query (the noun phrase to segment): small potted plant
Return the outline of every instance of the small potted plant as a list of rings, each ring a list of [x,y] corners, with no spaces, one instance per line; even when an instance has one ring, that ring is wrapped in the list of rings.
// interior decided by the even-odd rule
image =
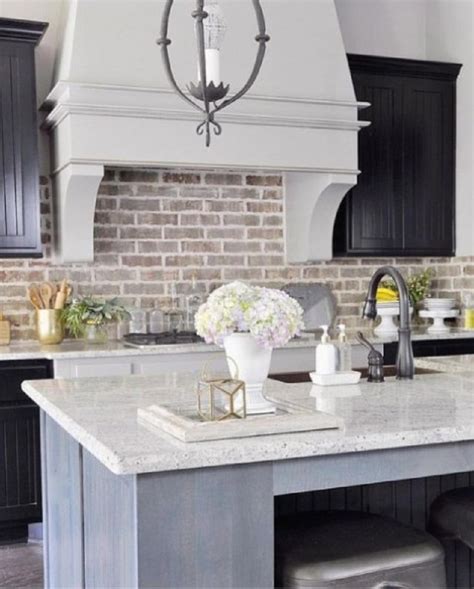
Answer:
[[[234,282],[216,289],[199,309],[195,317],[196,332],[208,343],[214,343],[225,348],[230,372],[234,378],[238,378],[246,382],[247,413],[265,413],[274,411],[274,406],[265,399],[263,392],[263,385],[269,373],[272,349],[283,346],[303,329],[303,310],[297,301],[284,292],[276,289],[250,286],[240,282]]]
[[[119,304],[116,298],[108,300],[100,299],[89,296],[84,296],[75,299],[65,307],[63,314],[63,319],[65,326],[70,334],[76,338],[83,338],[90,343],[104,343],[108,340],[107,325],[116,322],[120,321],[129,317],[129,313],[123,306]]]

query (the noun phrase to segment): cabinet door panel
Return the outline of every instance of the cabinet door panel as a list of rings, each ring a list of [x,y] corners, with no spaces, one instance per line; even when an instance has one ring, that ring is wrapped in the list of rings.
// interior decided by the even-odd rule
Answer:
[[[109,362],[81,362],[76,364],[74,368],[74,377],[78,378],[89,377],[98,377],[102,376],[106,377],[113,376],[128,376],[132,374],[132,367],[130,362],[122,360],[123,361]]]
[[[401,140],[402,88],[396,82],[384,83],[383,79],[377,80],[370,76],[355,74],[354,83],[358,100],[370,102],[371,106],[363,113],[371,122],[371,126],[359,133],[359,166],[361,173],[358,179],[358,184],[352,191],[349,202],[350,218],[351,249],[360,252],[375,250],[380,251],[401,247],[402,243],[401,221],[402,217],[401,192]]]
[[[454,130],[454,96],[453,87],[445,82],[407,79],[404,96],[405,149],[407,157],[405,163],[404,182],[405,229],[404,244],[406,249],[433,254],[438,251],[443,254],[454,253]]]
[[[51,376],[51,363],[43,360],[30,360],[26,361],[0,361],[0,542],[13,541],[27,536],[27,524],[41,521],[41,482],[39,428],[39,410],[32,400],[21,391],[21,384],[24,380],[45,379]]]
[[[0,256],[21,254],[35,256],[40,254],[39,195],[39,173],[38,166],[34,57],[34,47],[29,44],[2,41],[0,45]]]
[[[455,189],[454,185],[455,163],[455,93],[456,81],[461,65],[455,64],[356,55],[348,55],[357,100],[371,103],[370,108],[361,110],[362,119],[370,121],[372,125],[359,131],[359,167],[361,171],[357,185],[346,198],[337,215],[334,230],[334,250],[336,255],[392,256],[453,255],[455,243]]]
[[[8,407],[2,406],[0,410],[0,445],[2,449],[0,453],[0,521],[24,520],[37,521],[41,519],[41,496],[39,426],[38,408],[34,406],[26,407]]]
[[[25,380],[36,380],[49,378],[50,374],[50,369],[48,365],[42,362],[33,362],[12,363],[0,362],[0,405],[6,403],[16,403],[31,404],[32,402],[26,394],[21,390],[21,383]]]

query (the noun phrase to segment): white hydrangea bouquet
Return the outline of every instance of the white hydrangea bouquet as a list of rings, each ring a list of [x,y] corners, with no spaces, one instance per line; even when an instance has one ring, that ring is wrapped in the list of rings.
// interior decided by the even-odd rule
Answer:
[[[201,306],[195,316],[195,325],[197,332],[208,343],[214,343],[225,348],[229,370],[233,378],[245,381],[246,414],[271,413],[275,411],[275,405],[265,397],[264,388],[270,369],[273,348],[283,346],[303,329],[303,311],[299,303],[283,291],[267,288],[250,286],[240,282],[234,282],[216,289],[209,297],[206,303]]]
[[[222,347],[225,338],[234,333],[247,333],[253,336],[261,347],[269,349],[283,346],[293,337],[299,334],[304,327],[302,319],[303,310],[297,301],[284,292],[276,289],[252,286],[236,281],[216,289],[199,309],[195,317],[195,325],[197,332],[208,343],[214,343]]]

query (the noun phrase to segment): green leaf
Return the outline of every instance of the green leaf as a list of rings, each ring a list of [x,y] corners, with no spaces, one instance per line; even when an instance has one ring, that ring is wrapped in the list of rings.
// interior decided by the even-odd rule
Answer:
[[[112,299],[108,300],[97,299],[91,296],[84,296],[73,300],[63,311],[62,316],[64,323],[70,334],[77,338],[84,336],[85,325],[92,322],[97,325],[101,325],[125,319],[129,317],[129,313],[118,301],[116,297]]]

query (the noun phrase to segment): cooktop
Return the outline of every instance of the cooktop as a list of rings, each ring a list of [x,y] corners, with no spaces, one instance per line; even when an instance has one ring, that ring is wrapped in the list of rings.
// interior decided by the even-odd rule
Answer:
[[[131,333],[124,336],[124,344],[130,347],[141,348],[152,346],[167,345],[177,344],[196,343],[204,342],[204,340],[194,332],[190,331],[170,331],[172,332],[152,333],[143,334],[139,333]]]

